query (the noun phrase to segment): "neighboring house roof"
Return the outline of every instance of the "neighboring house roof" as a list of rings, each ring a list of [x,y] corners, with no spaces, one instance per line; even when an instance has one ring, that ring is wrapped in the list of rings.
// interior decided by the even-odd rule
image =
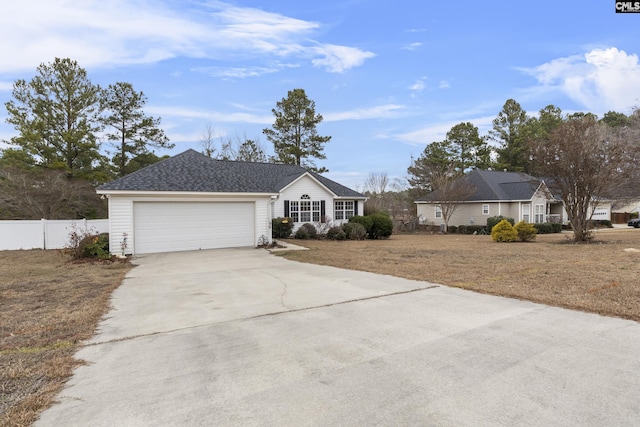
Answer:
[[[112,191],[160,191],[226,193],[278,193],[285,187],[306,174],[310,175],[339,197],[365,198],[365,196],[338,183],[297,165],[218,160],[210,158],[191,149],[98,187],[98,192],[105,193]]]
[[[540,179],[524,173],[483,170],[473,170],[460,179],[463,179],[473,186],[474,192],[471,196],[464,200],[468,202],[481,201],[504,201],[527,200],[531,199],[543,183]],[[415,201],[417,202],[437,202],[439,199],[438,191],[434,191],[426,196]]]

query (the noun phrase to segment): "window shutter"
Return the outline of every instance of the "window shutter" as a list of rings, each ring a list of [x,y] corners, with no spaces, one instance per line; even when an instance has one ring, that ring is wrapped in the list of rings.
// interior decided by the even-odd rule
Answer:
[[[320,205],[320,214],[321,218],[324,217],[325,217],[326,213],[325,200],[321,200]]]
[[[354,202],[354,216],[357,216],[358,214],[358,202],[356,199]]]
[[[284,217],[289,217],[290,215],[290,213],[289,200],[285,200],[284,203]]]

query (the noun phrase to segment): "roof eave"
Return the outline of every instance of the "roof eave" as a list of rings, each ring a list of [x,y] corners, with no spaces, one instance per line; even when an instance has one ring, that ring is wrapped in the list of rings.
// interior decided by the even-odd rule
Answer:
[[[202,196],[247,197],[271,197],[278,196],[280,193],[267,193],[245,192],[212,192],[190,191],[155,191],[123,190],[109,190],[107,189],[103,190],[97,189],[96,192],[100,195],[107,195],[124,196],[128,195],[133,196],[167,196],[165,195],[174,196]]]

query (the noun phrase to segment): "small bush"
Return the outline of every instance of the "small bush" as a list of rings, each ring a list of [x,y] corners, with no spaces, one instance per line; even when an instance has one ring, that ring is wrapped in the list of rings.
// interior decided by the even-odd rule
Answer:
[[[306,239],[317,239],[318,235],[317,229],[316,229],[315,225],[314,225],[310,223],[306,223],[302,225],[298,231],[302,229],[306,231],[307,235]],[[296,238],[298,238],[297,236],[296,234]]]
[[[521,221],[514,225],[514,230],[517,232],[518,240],[522,242],[531,241],[535,240],[536,236],[536,228],[533,224],[523,221]]]
[[[460,231],[458,226],[449,226],[448,229],[448,233],[450,233],[454,234]]]
[[[563,227],[561,223],[551,223],[552,231],[554,233],[561,233],[562,231],[562,227]]]
[[[487,218],[487,229],[489,230],[493,230],[493,227],[503,220],[506,220],[513,226],[515,223],[514,219],[500,215],[501,216],[495,216]]]
[[[491,232],[492,240],[496,242],[515,242],[518,237],[518,233],[507,219],[503,219],[493,227]]]
[[[290,237],[294,225],[292,219],[290,218],[279,217],[272,220],[272,238],[286,238]]]
[[[109,252],[109,237],[108,233],[103,233],[98,235],[89,235],[84,237],[79,243],[78,252],[82,258],[110,259],[111,255]]]
[[[301,239],[305,240],[310,238],[310,236],[307,229],[306,229],[302,227],[296,231],[295,236],[294,234],[295,239]]]
[[[610,220],[595,220],[594,222],[597,228],[598,227],[612,228],[612,224]]]
[[[374,239],[381,239],[388,238],[392,234],[393,230],[393,223],[390,217],[384,214],[375,214],[370,216],[372,222],[372,226],[369,232],[369,238]]]
[[[352,240],[363,240],[367,238],[367,232],[365,228],[362,224],[349,222],[350,223],[344,223],[342,227],[347,239]]]
[[[457,234],[467,234],[467,226],[463,224],[464,225],[459,225],[457,228]],[[451,227],[449,227],[448,230],[449,232],[454,233],[454,231],[450,231]]]
[[[341,226],[334,226],[336,227],[332,227],[328,230],[326,235],[327,239],[332,240],[344,240],[347,238],[346,234]]]
[[[349,219],[349,223],[358,223],[364,226],[367,233],[370,233],[370,231],[373,225],[373,222],[370,216],[355,216]]]

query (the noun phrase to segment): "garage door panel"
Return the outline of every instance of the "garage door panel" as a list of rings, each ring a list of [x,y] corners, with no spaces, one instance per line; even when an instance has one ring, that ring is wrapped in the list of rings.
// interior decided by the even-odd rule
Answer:
[[[168,203],[136,202],[134,206],[134,243],[136,254],[147,253],[207,249],[230,247],[249,246],[254,245],[254,203],[227,203],[175,202]]]

